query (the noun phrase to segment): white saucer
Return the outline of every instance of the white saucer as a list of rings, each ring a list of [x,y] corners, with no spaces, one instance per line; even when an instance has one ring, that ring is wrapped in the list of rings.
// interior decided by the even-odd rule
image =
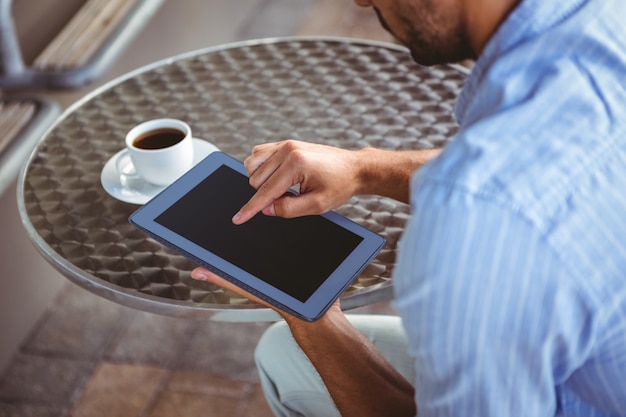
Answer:
[[[131,178],[120,176],[116,167],[116,160],[120,154],[125,153],[127,149],[123,149],[110,158],[103,168],[101,175],[101,183],[105,191],[113,197],[121,201],[134,204],[143,205],[167,187],[154,185],[139,178]],[[201,139],[193,138],[194,150],[194,165],[202,160],[211,153],[219,149],[211,143]],[[122,161],[121,163],[132,164],[129,157],[126,162]],[[119,168],[125,170],[123,166]]]

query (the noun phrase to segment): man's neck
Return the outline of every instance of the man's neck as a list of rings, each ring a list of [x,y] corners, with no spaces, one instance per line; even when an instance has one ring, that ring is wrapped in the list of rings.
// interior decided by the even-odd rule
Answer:
[[[474,51],[476,56],[480,56],[486,45],[502,23],[516,6],[522,1],[520,0],[465,0],[465,12],[467,29],[470,37],[471,46]]]

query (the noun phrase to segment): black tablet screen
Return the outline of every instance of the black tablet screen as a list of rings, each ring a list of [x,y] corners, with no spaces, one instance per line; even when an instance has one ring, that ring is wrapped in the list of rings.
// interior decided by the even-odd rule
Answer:
[[[251,197],[256,191],[249,185],[247,177],[224,165],[215,171],[164,212],[156,218],[156,222],[286,293],[302,302],[306,301],[323,282],[339,265],[346,256],[356,248],[363,238],[343,228],[320,216],[307,216],[294,219],[285,219],[257,214],[254,218],[242,225],[235,226],[230,219]]]

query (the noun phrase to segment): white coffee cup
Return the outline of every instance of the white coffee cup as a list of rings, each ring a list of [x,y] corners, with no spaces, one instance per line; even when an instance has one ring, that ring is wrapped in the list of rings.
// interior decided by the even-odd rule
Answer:
[[[160,186],[168,186],[190,169],[193,165],[194,160],[192,135],[190,125],[178,119],[162,118],[144,122],[136,126],[127,133],[125,141],[126,145],[126,152],[121,153],[116,162],[116,169],[121,176],[130,177],[137,176],[150,183]],[[133,164],[123,163],[128,156]]]

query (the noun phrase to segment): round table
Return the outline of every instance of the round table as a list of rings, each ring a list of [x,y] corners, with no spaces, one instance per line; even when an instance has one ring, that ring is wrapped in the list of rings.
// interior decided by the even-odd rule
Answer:
[[[40,252],[62,274],[81,287],[120,304],[150,312],[183,317],[241,321],[263,321],[277,318],[273,312],[215,286],[190,279],[193,263],[152,240],[130,225],[126,219],[138,206],[117,200],[106,193],[100,182],[101,170],[110,157],[124,147],[124,135],[135,125],[151,118],[168,117],[183,119],[191,125],[194,137],[207,140],[234,157],[243,161],[254,145],[289,138],[353,149],[369,146],[397,150],[443,146],[458,130],[452,116],[454,102],[468,72],[459,66],[422,67],[414,63],[405,49],[391,44],[332,38],[283,38],[243,42],[192,52],[139,69],[100,88],[69,108],[40,141],[20,177],[18,192],[19,211],[26,230]],[[342,297],[342,308],[349,309],[392,298],[391,275],[396,257],[397,244],[410,213],[407,205],[378,196],[357,196],[336,211],[386,237],[387,245]]]

